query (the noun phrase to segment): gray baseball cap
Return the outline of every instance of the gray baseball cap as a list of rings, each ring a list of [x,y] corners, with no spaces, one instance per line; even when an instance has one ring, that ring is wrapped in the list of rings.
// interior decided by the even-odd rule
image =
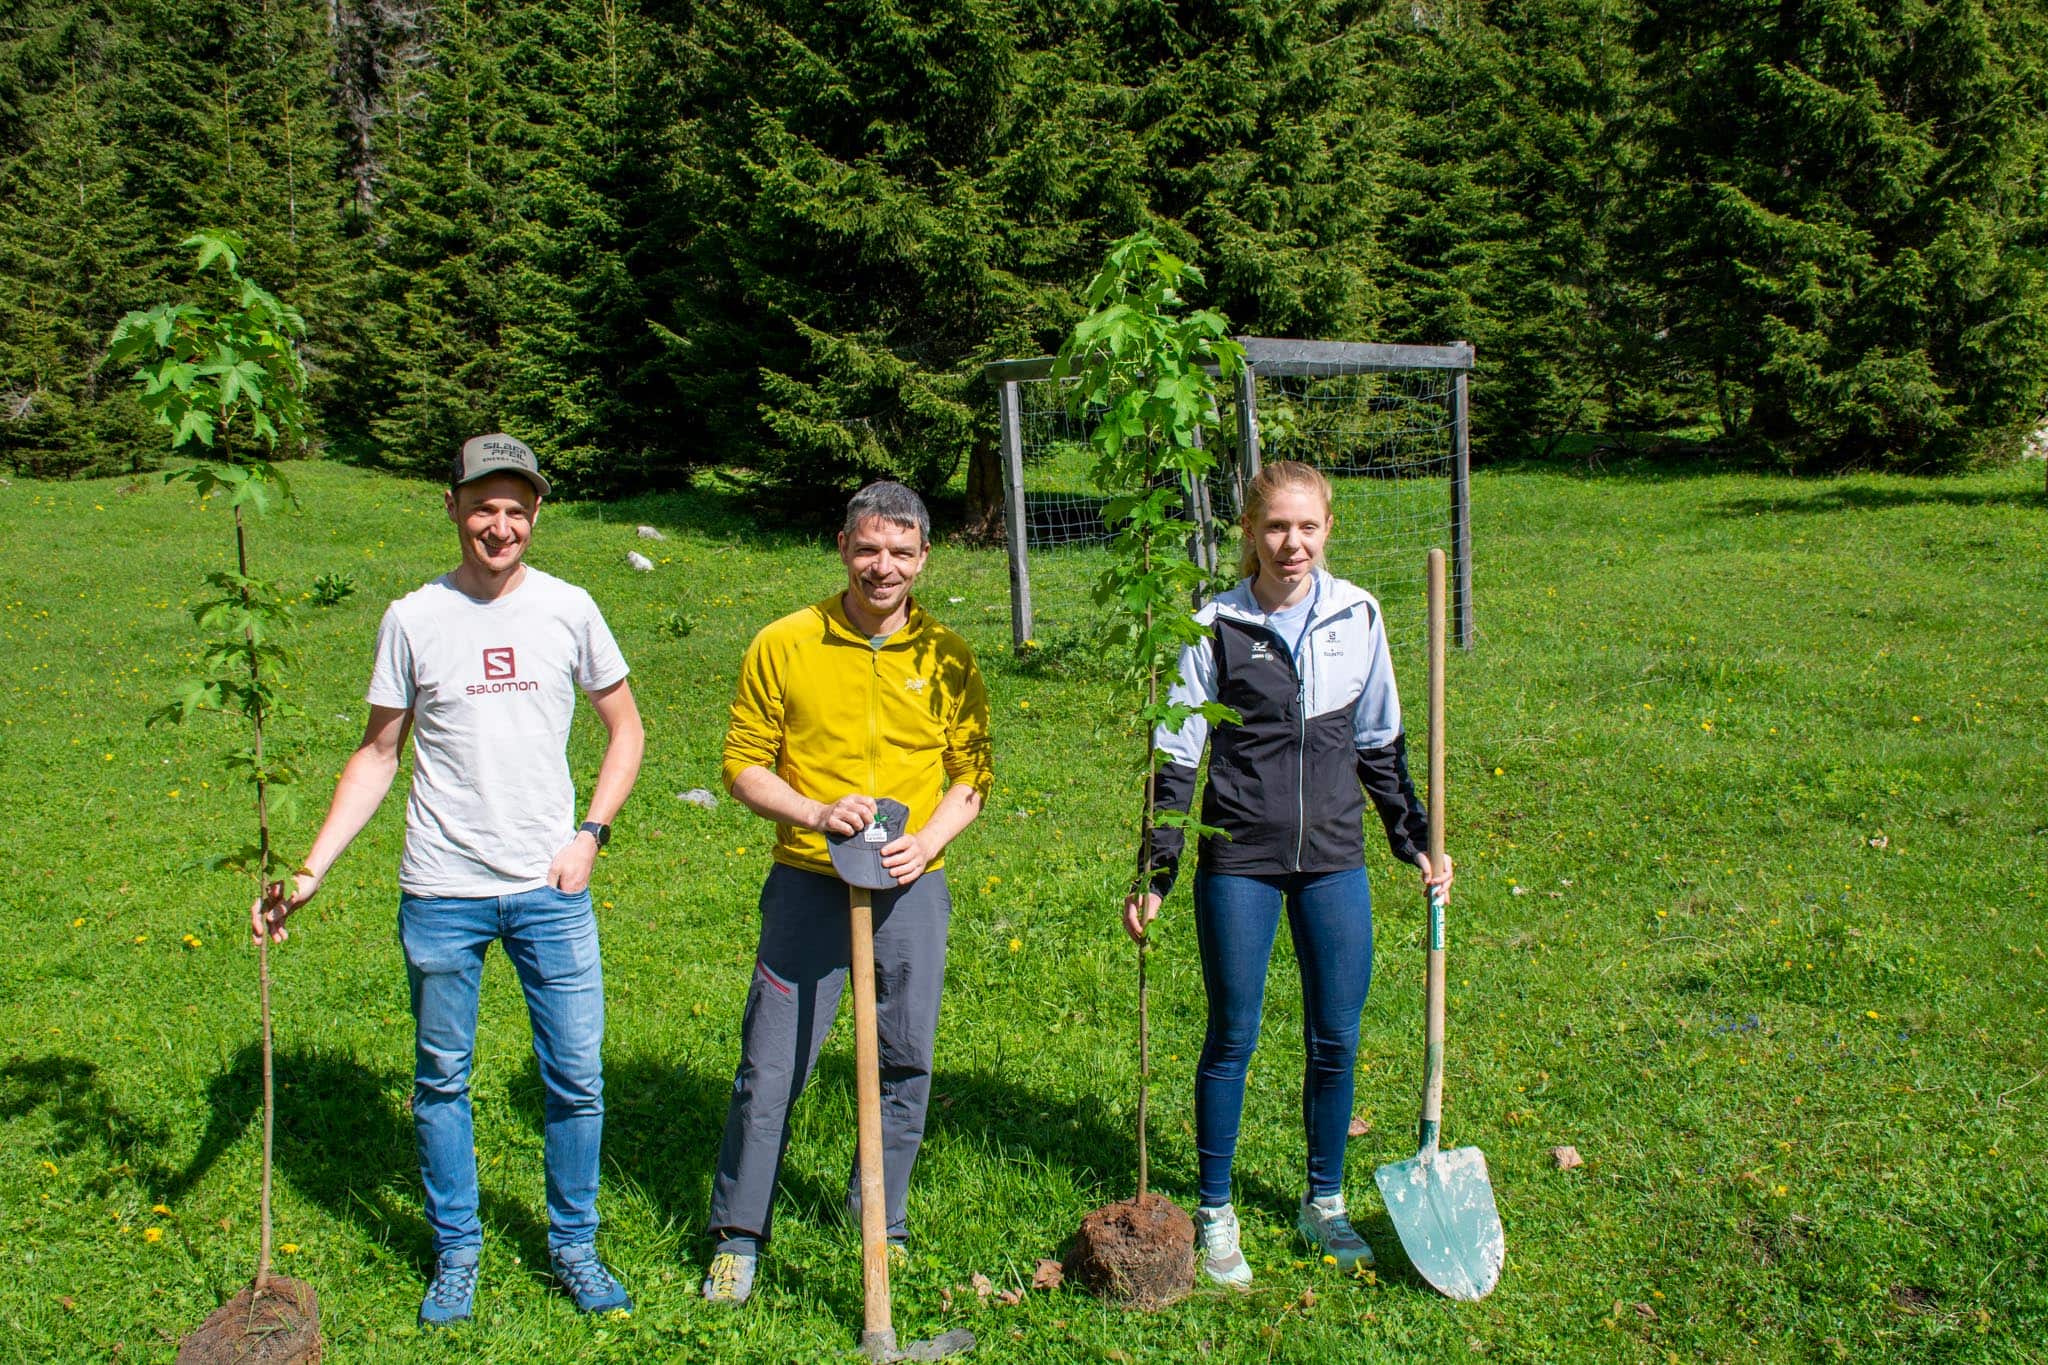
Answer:
[[[891,798],[879,798],[873,822],[864,829],[851,834],[828,833],[827,837],[831,859],[840,878],[850,886],[872,889],[895,889],[899,883],[882,865],[880,850],[907,832],[908,808]]]
[[[464,443],[451,468],[450,487],[456,487],[498,473],[516,474],[530,481],[543,498],[551,493],[550,483],[539,473],[536,456],[526,444],[504,433],[493,433],[474,437]]]

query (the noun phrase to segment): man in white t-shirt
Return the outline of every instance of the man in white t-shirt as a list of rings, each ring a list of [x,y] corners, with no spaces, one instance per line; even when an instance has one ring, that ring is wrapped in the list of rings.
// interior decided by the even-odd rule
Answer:
[[[399,927],[416,1023],[416,1073],[412,1108],[437,1268],[420,1310],[420,1322],[438,1326],[470,1317],[482,1237],[469,1090],[483,958],[493,940],[502,944],[524,986],[545,1100],[544,1149],[551,1263],[566,1291],[586,1313],[631,1309],[631,1299],[594,1252],[602,1105],[603,997],[599,945],[588,885],[596,858],[638,773],[645,738],[620,651],[588,593],[522,563],[547,484],[530,449],[507,435],[493,434],[468,441],[454,460],[444,505],[460,536],[458,568],[391,604],[379,629],[365,737],[341,773],[329,811],[289,894],[280,882],[252,908],[252,931],[283,942],[287,918],[315,895],[324,876],[387,795],[409,730],[415,745],[400,879]],[[578,688],[590,699],[609,737],[585,820],[578,826],[566,749]]]

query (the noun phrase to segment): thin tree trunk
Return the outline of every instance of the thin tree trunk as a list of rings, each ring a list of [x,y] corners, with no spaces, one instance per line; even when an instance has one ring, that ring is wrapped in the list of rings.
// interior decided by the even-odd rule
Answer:
[[[259,1295],[267,1288],[272,1252],[272,1183],[274,1127],[274,1061],[267,934],[257,935],[262,1066],[262,1150],[260,1180],[260,1237],[255,1289]],[[256,880],[259,896],[266,894],[270,859],[266,785],[263,774],[263,718],[261,700],[252,700],[253,749],[259,840]],[[250,601],[245,529],[240,506],[234,508],[238,566],[243,581],[240,591],[246,611]],[[261,675],[253,627],[245,627],[245,637],[251,645],[250,665],[252,682],[260,689]]]
[[[1149,933],[1143,922],[1142,899],[1149,889],[1152,871],[1156,768],[1154,764],[1151,732],[1148,728],[1143,735],[1145,756],[1143,813],[1142,818],[1137,892],[1141,903],[1140,918],[1141,933],[1138,943],[1138,1018],[1139,1078],[1137,1111],[1138,1199],[1141,1203],[1148,1193],[1149,1177],[1148,1128],[1149,1096],[1149,985],[1148,981]],[[1147,713],[1157,704],[1158,668],[1156,660],[1148,668]],[[1141,564],[1143,572],[1149,575],[1151,540],[1149,529],[1143,539]],[[1152,608],[1148,605],[1144,618],[1146,638],[1150,639]]]

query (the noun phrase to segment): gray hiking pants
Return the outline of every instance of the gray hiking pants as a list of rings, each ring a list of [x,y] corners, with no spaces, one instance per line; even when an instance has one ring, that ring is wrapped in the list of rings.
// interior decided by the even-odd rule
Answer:
[[[773,1197],[790,1131],[789,1110],[809,1079],[836,1013],[850,962],[849,889],[837,878],[776,863],[759,897],[762,920],[757,959],[744,1013],[741,1051],[712,1190],[708,1230],[720,1252],[755,1254],[770,1236]],[[906,888],[873,892],[883,1151],[889,1234],[898,1239],[907,1235],[907,1189],[924,1132],[951,906],[943,870],[928,872]],[[857,1150],[849,1183],[849,1205],[858,1204]]]

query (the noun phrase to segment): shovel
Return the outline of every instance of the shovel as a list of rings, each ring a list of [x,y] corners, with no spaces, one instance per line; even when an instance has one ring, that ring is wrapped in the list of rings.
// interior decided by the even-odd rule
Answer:
[[[892,1321],[887,1238],[887,1213],[883,1161],[872,903],[872,890],[895,887],[895,880],[880,865],[880,849],[903,833],[907,810],[898,802],[879,800],[875,821],[868,828],[850,836],[830,836],[830,849],[835,869],[850,888],[850,971],[854,1008],[865,1325],[859,1347],[871,1362],[934,1361],[971,1350],[977,1344],[973,1333],[961,1328],[899,1349]]]
[[[1428,903],[1425,1073],[1417,1155],[1411,1159],[1379,1166],[1375,1177],[1392,1222],[1416,1272],[1446,1296],[1471,1302],[1485,1297],[1497,1284],[1505,1259],[1504,1238],[1483,1153],[1476,1147],[1439,1150],[1445,1020],[1445,903],[1441,893],[1433,890]],[[1445,852],[1444,711],[1445,633],[1445,556],[1441,549],[1429,551],[1429,849],[1432,865],[1439,863]]]

